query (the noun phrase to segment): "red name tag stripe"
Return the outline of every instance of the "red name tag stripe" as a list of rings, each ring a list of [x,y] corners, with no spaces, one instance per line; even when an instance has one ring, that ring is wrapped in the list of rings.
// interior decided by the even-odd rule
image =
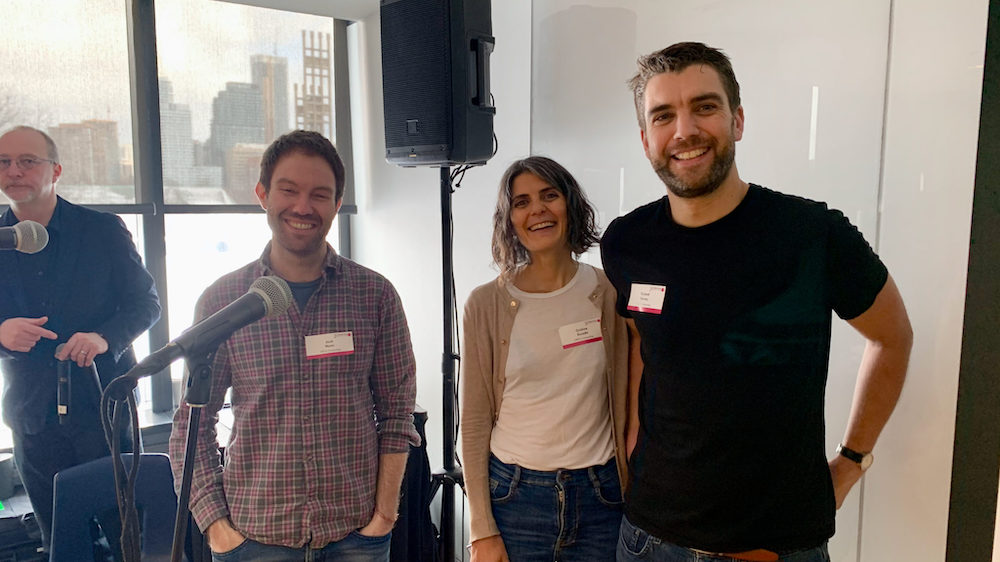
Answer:
[[[563,349],[567,349],[578,346],[590,343],[602,341],[603,337],[602,336],[598,336],[591,339],[569,344],[563,346]]]
[[[660,309],[643,307],[633,306],[628,306],[627,309],[631,311],[641,312],[648,313],[661,314],[662,310]]]
[[[338,356],[349,355],[354,353],[353,349],[352,351],[336,352],[319,355],[315,356],[311,356],[307,357],[308,360],[312,360],[324,358],[329,357]]]

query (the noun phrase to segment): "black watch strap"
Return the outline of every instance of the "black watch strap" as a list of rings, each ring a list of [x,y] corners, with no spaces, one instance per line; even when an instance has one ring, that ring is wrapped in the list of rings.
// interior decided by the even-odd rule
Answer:
[[[842,456],[858,464],[862,471],[866,471],[873,463],[873,455],[870,453],[862,453],[851,449],[845,446],[842,443],[837,446],[837,453]]]
[[[864,454],[858,452],[851,449],[847,447],[840,443],[837,448],[837,452],[841,455],[856,463],[861,464],[864,459]]]

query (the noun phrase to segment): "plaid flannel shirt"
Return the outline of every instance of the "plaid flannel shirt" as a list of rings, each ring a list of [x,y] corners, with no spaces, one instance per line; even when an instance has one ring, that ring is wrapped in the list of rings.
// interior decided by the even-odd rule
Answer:
[[[200,422],[190,505],[194,517],[202,531],[220,517],[229,516],[235,528],[256,542],[294,547],[310,544],[317,548],[340,539],[368,523],[373,515],[379,455],[404,452],[420,442],[411,418],[415,402],[415,366],[407,324],[397,292],[384,277],[336,254],[329,247],[322,282],[301,311],[294,303],[285,314],[263,319],[234,333],[219,349],[214,360],[211,398]],[[269,265],[270,243],[260,259],[219,279],[200,297],[195,318],[203,319],[245,294],[256,277],[274,274]],[[354,344],[353,353],[313,359],[306,358],[304,336],[351,331]],[[170,455],[179,491],[189,410],[185,403],[176,412],[170,442]],[[215,428],[226,391],[231,386],[234,421],[223,468],[219,461]]]

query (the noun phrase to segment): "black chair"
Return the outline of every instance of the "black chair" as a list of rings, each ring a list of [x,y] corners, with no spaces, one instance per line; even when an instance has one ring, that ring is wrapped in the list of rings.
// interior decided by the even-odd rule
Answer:
[[[50,554],[50,562],[59,562],[92,560],[93,539],[91,533],[91,520],[110,512],[117,516],[114,474],[110,456],[60,471],[54,478],[54,505]],[[177,502],[169,460],[166,454],[141,454],[136,478],[135,499],[140,518],[142,561],[170,561]],[[121,455],[127,471],[131,465],[132,453]]]

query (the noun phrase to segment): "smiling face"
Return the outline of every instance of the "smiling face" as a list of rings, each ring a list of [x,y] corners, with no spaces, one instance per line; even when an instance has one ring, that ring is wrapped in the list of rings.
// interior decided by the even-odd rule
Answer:
[[[272,250],[279,249],[299,257],[321,257],[326,255],[326,237],[342,202],[336,199],[336,180],[333,170],[324,158],[295,151],[281,157],[274,168],[269,189],[258,183],[256,193],[267,214],[268,223],[272,231]]]
[[[24,156],[44,160],[51,158],[44,138],[35,131],[28,129],[15,129],[0,137],[0,158],[11,159],[11,164],[6,170],[0,171],[0,189],[10,200],[15,209],[19,206],[32,205],[50,206],[54,208],[56,201],[55,184],[61,173],[61,165],[42,160],[31,169],[23,170],[14,161]]]
[[[568,219],[566,198],[558,188],[551,185],[536,175],[529,172],[524,172],[517,176],[511,184],[511,206],[510,219],[517,237],[529,254],[553,251],[571,253],[568,243]]]
[[[694,64],[681,71],[661,73],[650,79],[646,86],[644,101],[645,129],[641,131],[644,150],[654,169],[671,192],[678,197],[693,198],[711,194],[728,180],[738,179],[734,166],[735,142],[742,138],[744,120],[742,106],[732,111],[718,73],[708,65]]]

